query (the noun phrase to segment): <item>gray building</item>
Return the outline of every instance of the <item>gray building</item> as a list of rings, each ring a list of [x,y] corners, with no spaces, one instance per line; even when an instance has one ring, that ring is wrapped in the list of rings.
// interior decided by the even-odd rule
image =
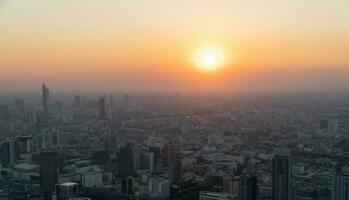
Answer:
[[[279,152],[275,154],[272,160],[272,199],[275,200],[291,200],[291,161],[289,152],[288,152],[282,151],[284,152]]]

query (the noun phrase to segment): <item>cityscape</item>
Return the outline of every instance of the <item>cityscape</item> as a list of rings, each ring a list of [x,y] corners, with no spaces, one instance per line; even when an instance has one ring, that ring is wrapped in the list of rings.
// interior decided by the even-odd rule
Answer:
[[[0,0],[0,200],[349,200],[349,0],[344,0],[145,0]]]
[[[345,133],[349,130],[349,95],[335,96],[325,94],[297,96],[283,95],[255,95],[240,93],[224,96],[215,95],[185,96],[179,93],[156,95],[117,95],[111,94],[93,97],[77,95],[64,98],[61,102],[54,100],[54,92],[43,83],[40,101],[27,100],[8,97],[1,97],[1,199],[71,199],[81,197],[93,199],[187,199],[218,200],[239,199],[243,200],[268,199],[346,199],[348,194],[349,169],[348,138]]]

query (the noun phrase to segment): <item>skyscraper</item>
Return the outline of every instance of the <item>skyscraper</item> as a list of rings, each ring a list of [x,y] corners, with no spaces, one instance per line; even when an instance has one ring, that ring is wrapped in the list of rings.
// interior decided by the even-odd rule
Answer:
[[[130,176],[130,177],[123,178],[122,181],[122,193],[125,194],[134,194],[134,178]]]
[[[154,161],[155,173],[159,173],[161,169],[161,148],[157,146],[150,146],[149,148],[149,152],[153,153],[154,155]]]
[[[54,151],[44,151],[40,153],[40,189],[42,194],[43,192],[44,198],[46,200],[51,200],[52,198],[52,193],[55,189],[55,185],[57,184],[58,180],[58,153]]]
[[[99,100],[99,115],[100,119],[105,119],[107,118],[106,113],[106,101],[104,97],[100,97]]]
[[[283,151],[275,154],[272,160],[272,199],[275,200],[291,200],[291,164],[290,153],[287,151]]]
[[[73,106],[76,108],[79,108],[81,105],[81,99],[80,95],[76,95],[74,98]]]
[[[172,161],[176,160],[177,156],[175,146],[172,144],[165,144],[162,150],[162,164],[165,166],[169,166],[169,165]]]
[[[154,153],[148,152],[143,152],[141,155],[141,160],[140,165],[141,169],[147,169],[151,172],[149,173],[154,173],[155,164],[154,159]]]
[[[10,139],[0,144],[0,164],[5,166],[15,164],[20,158],[20,147],[19,142],[13,139]]]
[[[43,84],[42,87],[42,94],[43,108],[44,114],[46,117],[49,113],[49,90],[45,84]]]
[[[242,200],[257,200],[258,189],[257,182],[257,177],[252,175],[244,174],[240,176],[239,185],[239,199]]]
[[[345,175],[347,174],[343,175],[337,175],[334,179],[332,193],[332,200],[348,200],[349,198],[349,175]]]
[[[127,143],[124,147],[120,147],[119,150],[117,160],[118,158],[119,171],[118,175],[120,178],[124,178],[129,176],[133,176],[134,174],[134,155],[132,145],[131,143]]]
[[[170,178],[170,184],[176,184],[181,180],[182,176],[182,169],[181,160],[179,159],[176,160],[171,162],[169,172],[170,170],[169,174]]]

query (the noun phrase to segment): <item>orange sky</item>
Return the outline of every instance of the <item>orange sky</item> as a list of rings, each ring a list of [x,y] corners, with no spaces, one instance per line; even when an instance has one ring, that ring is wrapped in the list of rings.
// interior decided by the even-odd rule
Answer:
[[[152,0],[122,0],[118,1],[78,0],[49,1],[45,0],[2,0],[0,6],[0,92],[23,91],[36,91],[39,84],[44,81],[54,89],[76,92],[93,90],[98,91],[157,91],[170,90],[211,91],[240,89],[247,90],[276,89],[280,90],[297,89],[347,89],[349,84],[349,8],[349,3],[345,0],[267,0],[263,1],[225,0],[182,0],[174,1]],[[192,56],[199,47],[206,44],[211,44],[219,47],[225,52],[227,60],[221,70],[211,73],[203,72],[193,65]]]

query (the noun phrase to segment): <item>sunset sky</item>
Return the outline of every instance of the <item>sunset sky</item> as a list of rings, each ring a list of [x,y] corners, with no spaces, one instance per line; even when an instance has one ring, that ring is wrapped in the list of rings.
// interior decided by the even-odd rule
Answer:
[[[185,0],[0,0],[0,93],[39,91],[40,83],[45,82],[56,91],[84,92],[95,91],[110,92],[145,91],[212,91],[259,90],[349,89],[349,0]],[[194,60],[195,54],[206,46],[214,46],[224,53],[225,58],[221,68],[213,71],[202,70]]]

